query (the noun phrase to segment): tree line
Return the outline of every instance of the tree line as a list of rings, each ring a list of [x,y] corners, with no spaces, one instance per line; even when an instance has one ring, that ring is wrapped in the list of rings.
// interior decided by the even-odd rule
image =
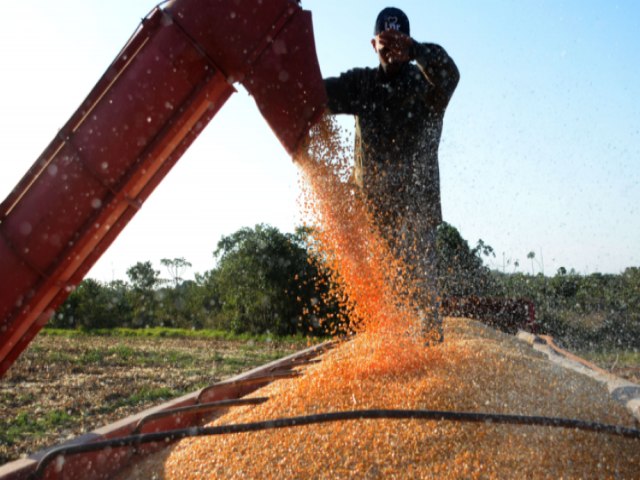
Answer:
[[[554,276],[546,276],[541,273],[534,275],[519,273],[507,274],[495,271],[491,273],[495,280],[495,294],[510,297],[517,296],[530,298],[536,306],[537,320],[543,333],[548,333],[558,339],[566,346],[573,349],[599,349],[603,348],[640,349],[640,267],[628,267],[620,274],[593,273],[588,275],[582,275],[573,270],[560,267]]]
[[[509,273],[488,268],[483,261],[496,256],[493,248],[480,239],[472,249],[455,228],[445,223],[438,232],[438,248],[441,289],[444,296],[459,297],[476,296],[482,298],[507,299],[525,299],[533,302],[536,312],[536,321],[540,333],[549,334],[566,347],[573,349],[640,349],[640,267],[628,267],[620,274],[593,273],[585,275],[560,267],[554,275],[548,276],[541,272],[534,274],[533,265],[531,274],[518,272]],[[527,257],[533,262],[535,254],[531,251]]]
[[[190,265],[184,258],[165,259],[161,261],[171,278],[163,280],[150,261],[138,262],[127,270],[128,281],[118,280],[104,283],[90,278],[82,281],[58,310],[49,325],[66,328],[152,327],[159,326],[195,329],[208,328],[244,333],[300,334],[323,335],[346,331],[348,314],[342,301],[332,296],[326,276],[310,253],[311,231],[300,227],[293,233],[284,233],[272,226],[261,224],[251,228],[246,227],[220,239],[213,254],[215,267],[191,280],[183,280],[182,275]],[[484,261],[495,256],[493,248],[480,239],[472,248],[455,227],[445,223],[439,228],[437,240],[438,266],[441,294],[446,297],[469,297],[531,300],[536,306],[536,319],[542,333],[548,333],[570,348],[596,348],[603,347],[640,348],[640,267],[630,267],[620,274],[579,274],[561,267],[553,276],[491,270]]]
[[[280,336],[304,332],[313,335],[323,335],[339,331],[343,323],[338,315],[339,303],[331,299],[326,279],[308,252],[307,245],[309,231],[300,227],[293,233],[283,233],[274,227],[260,224],[252,228],[243,228],[232,234],[221,238],[213,255],[216,266],[203,274],[197,273],[194,280],[184,280],[181,276],[190,265],[185,258],[161,259],[171,278],[165,281],[150,261],[138,262],[127,270],[128,281],[118,280],[105,283],[89,278],[80,283],[56,312],[49,326],[61,328],[102,328],[125,327],[140,328],[161,326],[175,328],[200,329],[204,328],[254,334],[269,333]]]

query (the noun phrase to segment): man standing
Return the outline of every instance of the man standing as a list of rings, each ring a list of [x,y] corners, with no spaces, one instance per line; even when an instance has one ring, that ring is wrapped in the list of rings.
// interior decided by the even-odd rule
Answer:
[[[329,111],[334,114],[350,114],[356,117],[356,137],[354,177],[372,210],[378,227],[396,255],[403,260],[410,270],[417,289],[417,302],[423,311],[422,323],[429,344],[442,341],[442,331],[437,284],[435,241],[437,228],[442,221],[439,178],[438,151],[445,110],[459,81],[459,73],[455,64],[442,47],[429,43],[419,43],[410,36],[409,20],[402,10],[390,7],[381,11],[376,20],[372,45],[379,58],[379,68],[356,68],[342,74],[338,77],[325,79]]]

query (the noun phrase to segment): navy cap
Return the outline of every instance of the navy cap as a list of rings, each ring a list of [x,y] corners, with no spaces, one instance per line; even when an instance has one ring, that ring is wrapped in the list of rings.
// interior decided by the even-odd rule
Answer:
[[[397,30],[407,35],[410,35],[410,30],[409,19],[403,11],[394,7],[387,7],[380,12],[376,20],[374,31],[374,35],[377,35],[383,31],[388,30]]]

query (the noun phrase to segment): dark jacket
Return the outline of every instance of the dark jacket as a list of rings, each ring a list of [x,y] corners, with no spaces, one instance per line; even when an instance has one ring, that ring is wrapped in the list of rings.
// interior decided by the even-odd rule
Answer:
[[[382,68],[357,68],[344,73],[338,77],[325,79],[329,112],[335,114],[350,114],[356,116],[355,182],[361,187],[380,217],[389,221],[410,211],[424,215],[429,228],[436,228],[442,221],[439,178],[438,151],[445,110],[459,80],[459,73],[455,63],[439,45],[416,43],[411,50],[417,64],[406,63],[396,75],[388,77]]]

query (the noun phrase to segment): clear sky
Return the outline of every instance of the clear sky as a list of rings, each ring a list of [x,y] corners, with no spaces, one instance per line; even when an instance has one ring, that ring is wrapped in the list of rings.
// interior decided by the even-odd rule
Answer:
[[[640,266],[640,1],[513,0],[385,1],[302,0],[303,7],[312,11],[320,66],[324,76],[335,75],[354,66],[375,66],[376,58],[370,44],[375,16],[382,7],[396,5],[410,16],[414,39],[442,44],[461,70],[461,81],[446,114],[440,156],[443,214],[473,246],[480,237],[496,250],[492,267],[513,271],[513,261],[519,260],[520,270],[531,271],[530,250],[537,254],[533,267],[552,275],[561,265],[585,273],[596,271],[618,273],[628,266]],[[220,236],[263,221],[290,232],[298,222],[296,169],[246,93],[241,90],[231,98],[88,275],[101,280],[126,279],[126,269],[139,261],[151,260],[160,271],[160,258],[184,257],[193,264],[192,272],[203,272],[213,267],[212,253]],[[86,96],[145,15],[158,2],[141,0],[24,0],[5,4],[0,39],[0,197],[6,196]]]

